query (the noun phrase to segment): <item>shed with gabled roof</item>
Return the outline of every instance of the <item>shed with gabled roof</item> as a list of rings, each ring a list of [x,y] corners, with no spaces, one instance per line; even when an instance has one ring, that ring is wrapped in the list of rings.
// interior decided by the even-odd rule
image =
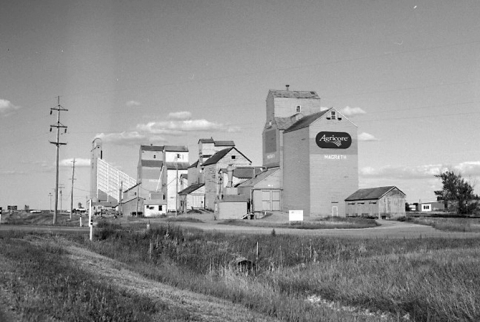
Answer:
[[[374,218],[397,217],[404,216],[405,214],[406,195],[401,190],[394,186],[383,186],[385,187],[380,187],[361,189],[358,190],[345,199],[346,216],[376,217]]]
[[[200,209],[204,209],[205,205],[205,184],[201,183],[197,184],[193,184],[179,192],[180,203],[181,205],[180,211],[185,212],[189,210]]]

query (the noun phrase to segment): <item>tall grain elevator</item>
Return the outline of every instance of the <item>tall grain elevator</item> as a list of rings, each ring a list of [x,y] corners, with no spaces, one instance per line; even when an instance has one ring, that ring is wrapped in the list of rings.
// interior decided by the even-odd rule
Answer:
[[[279,168],[281,179],[280,186],[282,198],[281,202],[283,211],[294,210],[303,210],[305,217],[345,216],[345,209],[344,200],[358,189],[358,157],[357,126],[334,108],[321,110],[320,98],[315,91],[290,91],[287,86],[287,90],[270,90],[267,97],[266,106],[267,115],[266,122],[263,132],[263,165],[268,168]]]

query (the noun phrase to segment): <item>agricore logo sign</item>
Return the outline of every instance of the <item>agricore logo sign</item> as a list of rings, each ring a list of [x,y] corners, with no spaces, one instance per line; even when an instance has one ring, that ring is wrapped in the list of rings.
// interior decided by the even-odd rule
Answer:
[[[316,143],[320,148],[337,149],[346,149],[351,146],[352,140],[351,136],[345,132],[327,132],[322,131],[317,134],[315,139]]]

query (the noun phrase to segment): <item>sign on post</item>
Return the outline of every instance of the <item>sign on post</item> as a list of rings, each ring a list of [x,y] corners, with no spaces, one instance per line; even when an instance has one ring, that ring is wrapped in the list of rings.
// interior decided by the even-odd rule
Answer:
[[[289,210],[289,222],[296,221],[303,221],[303,210]]]
[[[92,200],[88,200],[88,207],[89,219],[90,235],[90,239],[92,242],[93,238],[93,217]]]

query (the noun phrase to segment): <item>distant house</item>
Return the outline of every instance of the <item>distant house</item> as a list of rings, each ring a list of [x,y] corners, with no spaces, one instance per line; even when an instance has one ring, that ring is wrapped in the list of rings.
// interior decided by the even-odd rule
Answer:
[[[380,187],[364,189],[360,189],[345,199],[346,216],[351,216],[374,217],[378,218],[382,217],[399,217],[405,215],[405,209],[406,195],[401,190],[394,186],[387,186],[383,187]]]
[[[443,202],[444,201],[436,201],[432,202],[428,202],[417,204],[418,205],[417,210],[423,212],[442,211],[446,210],[445,209],[445,206]]]
[[[166,201],[162,200],[155,200],[149,199],[151,200],[145,200],[144,203],[143,215],[146,217],[153,217],[166,214],[167,209],[166,205]]]

